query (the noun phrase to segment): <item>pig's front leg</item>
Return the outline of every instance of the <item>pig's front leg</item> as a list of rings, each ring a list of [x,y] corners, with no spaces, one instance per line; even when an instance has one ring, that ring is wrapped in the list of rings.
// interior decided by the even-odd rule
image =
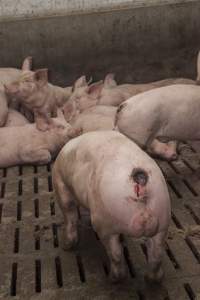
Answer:
[[[159,233],[153,237],[148,239],[146,243],[147,249],[147,250],[148,270],[146,274],[146,279],[150,281],[160,282],[162,280],[164,273],[161,264],[162,257],[164,250],[165,241],[167,232],[161,232]]]
[[[78,242],[78,233],[77,229],[78,217],[77,207],[76,206],[73,194],[72,194],[63,182],[61,178],[56,174],[56,170],[54,170],[53,173],[53,178],[54,186],[58,201],[60,208],[62,211],[64,217],[65,231],[65,249],[70,249],[74,247]]]
[[[26,148],[25,146],[21,152],[20,157],[22,163],[31,163],[35,164],[42,165],[49,163],[51,160],[51,155],[49,151],[45,149],[41,149],[33,150],[31,146],[27,146]]]
[[[54,128],[54,124],[49,113],[43,113],[39,112],[36,110],[34,110],[34,116],[36,124],[37,129],[42,131],[46,131],[52,128],[53,126]]]
[[[177,142],[175,141],[171,141],[167,143],[165,143],[161,142],[156,139],[154,139],[150,146],[148,148],[148,152],[150,152],[150,154],[154,154],[160,157],[169,161],[178,159],[177,158],[177,154],[176,150],[177,146]]]
[[[123,280],[126,276],[127,270],[125,264],[123,249],[123,247],[120,241],[120,236],[118,235],[113,235],[107,238],[102,238],[101,240],[104,246],[105,247],[110,260],[110,278],[113,283],[116,283]]]

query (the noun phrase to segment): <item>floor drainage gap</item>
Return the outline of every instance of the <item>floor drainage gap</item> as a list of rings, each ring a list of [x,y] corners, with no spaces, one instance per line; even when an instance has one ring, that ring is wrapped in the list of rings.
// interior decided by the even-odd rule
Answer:
[[[184,286],[184,288],[186,292],[189,297],[190,300],[196,300],[197,299],[190,285],[191,284],[185,283]]]
[[[76,255],[76,258],[79,272],[80,280],[83,284],[84,283],[86,282],[86,279],[84,267],[82,261],[82,259],[80,255]]]
[[[197,225],[200,225],[200,219],[195,213],[190,205],[186,204],[184,205],[185,207],[189,212],[193,218]]]
[[[176,269],[180,269],[180,266],[175,257],[173,253],[169,247],[169,246],[166,242],[165,247],[165,248],[167,255],[172,263],[174,268]]]
[[[200,255],[198,251],[192,241],[192,240],[188,237],[187,236],[185,240],[188,246],[192,252],[198,263],[200,264]]]
[[[3,182],[1,184],[1,191],[0,198],[4,198],[5,196],[6,184],[7,183]]]
[[[48,177],[48,188],[49,192],[52,192],[53,190],[52,177],[50,174]]]
[[[63,286],[63,281],[62,270],[62,266],[61,262],[60,257],[56,257],[55,260],[56,273],[57,283],[58,286],[61,287]]]
[[[124,250],[123,248],[125,260],[127,264],[129,271],[130,274],[133,279],[135,276],[135,272],[132,261],[131,260],[128,248],[125,246],[124,245]]]
[[[18,267],[17,263],[13,263],[12,266],[11,282],[10,291],[10,295],[12,296],[16,296],[17,294],[17,273]]]
[[[177,189],[171,180],[167,180],[167,182],[170,187],[178,198],[182,198],[182,196]]]
[[[34,206],[35,218],[39,218],[39,199],[35,199],[34,202]]]
[[[38,293],[42,292],[41,291],[41,261],[39,260],[35,260],[35,291]]]
[[[18,253],[19,251],[19,242],[20,232],[19,228],[17,228],[15,229],[14,240],[14,253]]]
[[[22,217],[22,203],[23,202],[19,201],[17,203],[17,221],[21,221]]]

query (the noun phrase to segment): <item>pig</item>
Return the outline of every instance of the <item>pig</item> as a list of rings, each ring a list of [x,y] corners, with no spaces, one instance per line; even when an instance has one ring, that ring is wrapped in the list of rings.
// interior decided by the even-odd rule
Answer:
[[[48,83],[48,69],[39,69],[34,72],[32,71],[28,71],[22,74],[18,81],[14,81],[10,84],[5,86],[7,95],[13,97],[17,98],[19,102],[25,106],[28,109],[34,113],[34,116],[37,127],[40,130],[45,131],[52,127],[54,123],[50,117],[56,117],[57,108],[62,106],[68,99],[71,93],[72,87],[62,88]]]
[[[115,125],[115,117],[117,109],[117,107],[109,106],[98,105],[87,109],[83,111],[83,112],[79,114],[70,121],[70,123],[73,127],[74,128],[82,128],[83,133],[91,131],[102,130],[110,130],[114,129]]]
[[[85,109],[95,105],[101,105],[118,106],[124,101],[131,97],[140,93],[160,87],[164,86],[168,86],[174,84],[191,84],[195,85],[196,83],[194,80],[181,78],[169,79],[162,80],[150,83],[142,84],[126,84],[118,85],[114,79],[114,74],[108,74],[104,81],[101,81],[88,85],[87,81],[80,78],[78,81],[78,85],[75,81],[73,92],[68,102],[65,107],[66,112],[71,102],[75,103],[75,109],[82,111]]]
[[[117,106],[121,104],[121,103],[131,97],[144,92],[150,90],[160,87],[168,86],[174,84],[197,84],[194,80],[182,78],[171,78],[144,84],[125,84],[117,85],[116,81],[114,79],[114,74],[108,74],[105,79],[103,88],[101,92],[99,103],[102,105],[110,105]]]
[[[32,66],[32,58],[33,57],[29,56],[25,58],[22,64],[22,65],[21,69],[11,68],[0,68],[0,85],[2,86],[5,84],[9,84],[16,80],[18,80],[22,73],[25,71],[31,70]]]
[[[159,88],[137,95],[127,100],[119,106],[116,116],[115,124],[119,131],[134,141],[144,149],[156,146],[158,151],[162,149],[161,153],[158,154],[164,158],[168,155],[163,151],[163,141],[175,140],[179,141],[194,140],[200,140],[200,125],[199,121],[200,109],[200,87],[197,85],[171,85],[171,86]]]
[[[101,241],[105,247],[110,260],[110,278],[114,283],[125,278],[126,272],[122,245],[120,241],[120,234],[126,235],[135,238],[139,238],[143,237],[147,238],[147,248],[149,269],[146,275],[148,279],[158,281],[162,279],[163,273],[161,265],[161,260],[170,220],[170,200],[166,183],[161,171],[155,162],[133,142],[123,135],[116,131],[98,131],[86,133],[74,139],[65,145],[59,154],[53,167],[52,175],[54,188],[58,202],[64,217],[65,247],[69,249],[74,247],[78,241],[78,236],[77,225],[78,221],[77,206],[81,206],[89,210],[92,226],[98,235]]]
[[[64,119],[60,117],[53,119],[54,127],[48,130],[48,132],[44,132],[37,129],[36,124],[29,124],[22,126],[10,127],[6,127],[0,128],[0,168],[10,167],[12,166],[24,164],[36,164],[40,165],[49,163],[58,153],[61,149],[70,139],[74,137],[80,133],[80,131],[74,130]]]
[[[30,123],[26,117],[24,115],[17,111],[13,109],[9,108],[8,111],[8,115],[5,125],[5,127],[9,127],[22,126],[26,125]]]
[[[27,70],[28,67],[31,67],[32,60],[31,57],[27,57],[24,61],[22,65],[22,70],[11,68],[0,68],[0,127],[4,126],[6,122],[6,120],[8,116],[8,101],[7,97],[5,93],[4,84],[8,84],[13,81],[11,80],[16,80],[20,75],[23,71]]]

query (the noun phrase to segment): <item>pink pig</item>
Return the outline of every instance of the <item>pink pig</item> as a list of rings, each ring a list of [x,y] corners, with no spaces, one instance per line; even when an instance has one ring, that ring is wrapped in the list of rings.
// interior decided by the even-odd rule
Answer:
[[[60,117],[53,119],[54,124],[53,128],[51,128],[46,132],[41,131],[36,128],[36,124],[28,124],[23,126],[9,127],[0,128],[0,168],[8,167],[17,165],[22,164],[46,164],[50,162],[52,158],[56,156],[62,147],[72,138],[76,136],[80,133],[80,130],[75,130],[65,121],[64,117]]]
[[[30,123],[26,118],[24,115],[17,111],[13,109],[9,108],[8,110],[8,114],[7,119],[5,125],[5,127],[9,127],[22,126],[26,125]]]
[[[110,260],[110,277],[114,282],[124,278],[126,270],[123,253],[123,249],[120,240],[120,234],[122,234],[136,238],[147,237],[147,243],[148,260],[149,270],[147,274],[148,278],[159,281],[162,277],[163,273],[161,266],[161,260],[170,219],[170,200],[166,183],[161,171],[155,162],[133,142],[118,132],[114,131],[97,131],[84,134],[66,144],[59,154],[53,168],[53,182],[60,207],[64,215],[66,247],[71,248],[77,243],[78,239],[77,225],[78,221],[77,206],[82,206],[90,211],[91,221],[92,225],[105,247]]]
[[[200,140],[200,125],[199,121],[200,109],[200,86],[196,85],[171,85],[171,86],[155,89],[135,96],[127,100],[119,106],[116,116],[116,125],[118,130],[130,138],[144,149],[148,149],[156,146],[158,153],[161,149],[160,155],[166,158],[166,154],[163,150],[163,141],[169,141],[173,139],[179,141],[196,140]]]
[[[8,115],[8,101],[7,97],[5,93],[4,85],[7,84],[11,83],[13,80],[17,80],[23,72],[24,71],[31,67],[32,63],[32,59],[31,57],[27,57],[24,61],[22,65],[22,70],[13,68],[0,68],[0,127],[4,126],[5,123]]]
[[[105,79],[104,82],[102,81],[97,82],[90,85],[87,83],[85,76],[83,76],[76,81],[73,90],[73,92],[69,100],[66,104],[65,109],[65,114],[69,110],[71,111],[70,107],[70,103],[74,103],[74,109],[81,111],[92,106],[97,105],[102,105],[117,106],[129,98],[133,96],[159,87],[168,86],[172,84],[191,84],[195,85],[196,83],[194,80],[181,78],[174,78],[166,79],[150,83],[142,84],[124,84],[118,85],[114,79],[114,74],[108,74]]]
[[[6,92],[8,96],[14,97],[18,99],[18,101],[31,111],[34,113],[37,128],[44,131],[50,128],[53,124],[51,117],[56,117],[57,108],[62,106],[68,99],[71,94],[72,87],[62,88],[48,83],[48,70],[46,69],[35,70],[35,72],[29,71],[23,73],[19,80],[15,81],[10,84],[6,85]]]

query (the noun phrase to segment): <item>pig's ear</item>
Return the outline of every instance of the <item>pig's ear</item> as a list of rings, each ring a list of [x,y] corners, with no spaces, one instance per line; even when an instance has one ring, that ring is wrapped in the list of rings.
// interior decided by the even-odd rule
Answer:
[[[94,83],[90,85],[87,89],[87,93],[91,96],[93,97],[91,98],[98,99],[101,95],[101,93],[104,86],[103,81],[99,81],[99,82]]]
[[[57,111],[57,117],[61,120],[65,120],[64,114],[62,109],[60,108],[58,108]]]
[[[199,51],[197,59],[197,77],[196,81],[199,86],[200,84],[200,51]]]
[[[41,87],[48,83],[48,69],[39,69],[35,71],[34,74],[34,78],[36,82],[37,82],[40,87]]]
[[[110,74],[107,74],[104,80],[104,87],[107,88],[111,88],[117,86],[117,83],[114,78],[115,76],[116,75],[112,73],[108,73]]]
[[[69,129],[68,133],[68,137],[70,138],[74,138],[82,134],[83,133],[83,129],[81,127],[77,128],[73,128],[72,125]]]
[[[28,71],[32,69],[32,57],[30,56],[28,57],[26,57],[23,62],[22,67],[22,71]]]
[[[86,76],[81,76],[80,78],[76,80],[73,87],[73,91],[78,88],[83,87],[87,87],[88,85],[86,78]]]
[[[67,123],[68,122],[71,120],[72,115],[74,111],[74,103],[69,101],[70,102],[68,102],[63,106],[62,111],[64,113],[64,117]]]

